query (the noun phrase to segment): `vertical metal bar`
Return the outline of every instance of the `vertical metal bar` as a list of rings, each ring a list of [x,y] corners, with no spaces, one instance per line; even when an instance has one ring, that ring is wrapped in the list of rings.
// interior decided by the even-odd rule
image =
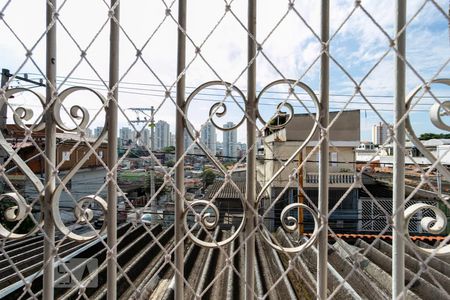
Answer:
[[[53,118],[53,105],[45,112],[45,154],[48,158],[45,162],[45,191],[43,208],[44,218],[44,231],[47,237],[44,241],[44,261],[46,265],[44,269],[43,280],[43,299],[54,299],[54,293],[53,285],[54,281],[54,256],[55,228],[51,209],[52,203],[52,196],[56,188],[54,170],[56,163],[56,125]],[[46,8],[46,21],[47,27],[53,23],[46,36],[46,75],[48,82],[46,89],[46,105],[50,104],[56,92],[56,20],[54,20],[54,14],[56,11],[57,0],[48,0]]]
[[[0,131],[1,129],[3,135],[5,135],[6,130],[7,126],[7,104],[5,101],[0,107]],[[6,86],[5,86],[8,81],[9,70],[7,69],[2,69],[0,90],[1,89],[5,88],[5,92],[7,90]],[[7,157],[7,153],[4,149],[0,149],[0,164],[2,164],[6,161]],[[4,182],[3,179],[0,185],[0,191],[4,191]]]
[[[321,39],[324,51],[321,56],[320,91],[320,123],[323,128],[321,131],[321,137],[326,137],[321,143],[319,153],[319,190],[318,197],[320,217],[322,228],[319,233],[318,240],[318,249],[317,264],[318,268],[317,277],[317,292],[318,298],[323,300],[327,298],[327,266],[328,258],[327,254],[328,248],[328,195],[329,173],[329,146],[327,133],[326,129],[329,123],[329,58],[327,52],[329,48],[328,42],[329,38],[329,0],[321,0]]]
[[[7,119],[7,105],[5,101],[0,107],[0,130],[4,130],[3,131],[6,129]],[[8,81],[9,70],[7,69],[2,69],[1,78],[1,83],[0,88],[5,88],[5,92],[6,91],[6,87],[5,86]],[[4,153],[3,149],[0,153]]]
[[[304,201],[304,196],[301,191],[303,190],[303,183],[304,179],[303,172],[303,167],[300,167],[298,171],[298,186],[299,184],[298,193],[298,203],[303,205]],[[299,207],[298,210],[298,231],[301,237],[304,233],[304,215],[303,208]],[[303,162],[303,149],[299,154],[299,167]]]
[[[183,237],[184,231],[183,229],[182,218],[184,207],[183,197],[177,192],[175,202],[175,243],[177,247],[175,251],[175,265],[178,271],[175,274],[175,300],[182,300],[184,297],[184,246]],[[186,31],[186,0],[179,0],[178,13],[178,21],[179,25],[177,47],[177,76],[183,74],[177,83],[177,92],[176,96],[177,105],[183,112],[185,108],[185,74],[184,76],[186,61],[186,37],[184,32]],[[183,157],[184,149],[184,141],[185,127],[183,114],[177,109],[176,116],[176,147],[175,151],[177,164],[175,175],[175,183],[178,190],[184,195],[184,161]]]
[[[248,206],[256,210],[255,198],[256,200],[256,152],[254,147],[256,140],[256,130],[255,126],[256,122],[256,64],[254,60],[248,69],[247,86],[247,100],[246,111],[248,119],[246,123],[247,129],[247,150],[248,148],[247,161],[246,192],[246,201]],[[254,299],[255,292],[254,288],[255,276],[255,239],[253,231],[255,227],[255,217],[253,210],[249,209],[246,218],[245,236],[246,238],[245,252],[246,256],[245,259],[246,289],[246,300]],[[256,0],[248,0],[248,29],[249,33],[248,40],[248,64],[252,61],[256,55],[256,22],[257,11]]]
[[[403,121],[399,124],[399,120],[404,116],[406,110],[405,99],[405,64],[403,60],[405,56],[405,38],[406,34],[403,30],[406,22],[406,0],[398,0],[396,10],[396,30],[397,34],[403,32],[396,38],[396,48],[398,53],[395,59],[396,84],[395,93],[395,121],[396,127],[393,132],[397,140],[394,140],[394,158],[393,181],[393,211],[397,213],[393,217],[393,223],[395,228],[393,231],[393,254],[392,267],[393,271],[392,290],[392,298],[395,299],[403,292],[404,286],[404,270],[405,266],[404,261],[405,246],[404,241],[404,217],[405,181],[404,166],[405,158],[402,149],[405,144],[405,125]]]
[[[113,170],[117,162],[117,157],[118,103],[118,88],[117,84],[119,80],[119,25],[112,17],[110,20],[110,58],[109,81],[109,88],[111,95],[116,101],[109,99],[107,111],[108,149],[108,155],[107,164],[110,171],[109,177],[114,180],[108,182],[108,194],[107,198],[108,206],[108,210],[106,218],[107,222],[107,243],[109,250],[107,265],[107,299],[112,300],[117,298],[117,266],[115,261],[117,257],[117,188],[116,186],[117,172]],[[113,13],[118,22],[120,19],[120,10],[119,5],[115,6],[119,0],[111,0],[111,8],[113,8]]]
[[[154,112],[154,108],[152,105],[150,109],[151,115],[150,125],[151,127],[151,144],[150,149],[152,152],[156,149],[155,146],[155,131]],[[155,162],[153,158],[151,159],[150,182],[150,200],[155,194]],[[150,208],[152,218],[151,219],[151,224],[155,225],[157,222],[157,207],[156,198],[151,201]]]

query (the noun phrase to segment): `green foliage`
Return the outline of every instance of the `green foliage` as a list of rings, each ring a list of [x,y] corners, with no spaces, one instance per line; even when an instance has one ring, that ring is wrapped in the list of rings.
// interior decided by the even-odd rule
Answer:
[[[421,140],[439,139],[450,139],[450,134],[440,133],[441,134],[431,133],[424,133],[419,136],[420,141]]]
[[[168,161],[164,164],[168,167],[173,167],[175,165],[175,161],[174,160],[170,160]]]
[[[175,147],[173,146],[169,146],[164,148],[161,150],[165,153],[174,153],[175,151]]]
[[[205,189],[214,182],[215,178],[216,178],[216,174],[215,173],[212,169],[209,168],[204,170],[201,176],[203,184],[204,189]]]

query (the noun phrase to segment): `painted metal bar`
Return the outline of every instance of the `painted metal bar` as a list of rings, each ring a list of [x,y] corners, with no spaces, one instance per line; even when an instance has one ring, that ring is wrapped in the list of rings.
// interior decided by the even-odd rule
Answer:
[[[186,31],[186,17],[187,5],[186,0],[179,0],[178,13],[178,20],[179,26],[178,30],[177,53],[177,74],[179,78],[177,85],[177,92],[176,96],[177,105],[183,112],[185,108],[185,78],[186,54],[186,36],[184,32]],[[184,245],[183,238],[184,232],[182,218],[184,207],[183,197],[176,192],[175,207],[175,243],[177,248],[175,250],[175,265],[178,271],[175,274],[175,300],[182,300],[184,297]],[[175,182],[176,188],[184,194],[184,160],[183,156],[184,152],[184,142],[185,126],[183,114],[177,109],[176,116],[176,146],[175,153],[178,164],[175,171]]]
[[[155,111],[153,106],[152,105],[150,109],[151,115],[150,123],[151,129],[151,139],[150,137],[151,143],[150,149],[152,152],[156,150],[155,143],[155,132],[154,111]],[[152,157],[150,164],[151,169],[150,172],[150,196],[151,200],[154,197],[155,193],[155,161]],[[151,201],[150,208],[152,218],[151,219],[151,224],[156,226],[157,222],[157,203],[156,198]]]
[[[43,208],[44,220],[43,228],[47,238],[44,239],[44,263],[46,263],[43,276],[43,299],[54,299],[54,256],[55,228],[52,213],[52,197],[56,187],[54,168],[56,164],[56,124],[53,118],[53,105],[45,112],[45,154],[47,157],[45,164],[45,191]],[[57,55],[56,32],[56,23],[54,19],[56,10],[57,0],[48,0],[46,8],[46,21],[47,27],[53,24],[46,34],[46,75],[48,82],[46,89],[46,104],[49,105],[56,93],[56,59]]]
[[[246,111],[248,119],[246,123],[247,129],[247,164],[246,187],[246,202],[248,206],[256,210],[256,153],[255,149],[256,135],[256,110],[257,106],[256,99],[256,60],[249,65],[248,71],[247,84],[247,100]],[[246,239],[245,252],[245,261],[246,287],[246,300],[255,299],[255,239],[253,231],[255,227],[255,215],[252,209],[248,209],[246,216],[245,235]],[[249,33],[248,40],[248,64],[252,61],[256,54],[256,25],[257,9],[256,0],[248,0],[248,29]]]
[[[1,105],[0,103],[0,129],[2,133],[6,131],[7,125],[7,109],[8,107],[6,103],[2,103]],[[1,80],[0,89],[4,88],[5,92],[7,89],[6,84],[8,81],[9,70],[7,69],[2,69],[1,72]],[[4,149],[0,149],[0,164],[3,165],[7,158],[7,154],[5,150]],[[3,180],[1,184],[0,182],[0,189],[4,191],[4,185]]]
[[[318,269],[317,276],[317,292],[318,298],[323,300],[327,298],[327,284],[328,242],[328,194],[329,172],[329,144],[327,137],[321,142],[319,153],[319,190],[318,195],[320,218],[322,228],[319,233],[318,240],[318,248],[317,265]],[[321,137],[328,136],[327,129],[329,122],[329,58],[327,52],[329,48],[328,42],[329,38],[329,0],[321,0],[321,39],[324,51],[321,56],[320,91],[320,123],[323,129],[321,129]]]
[[[120,32],[119,25],[112,17],[110,20],[110,58],[109,81],[109,88],[111,95],[116,101],[109,99],[107,111],[108,149],[107,165],[109,170],[115,170],[118,155],[117,154],[118,100],[119,93],[117,84],[119,80],[119,34]],[[117,171],[110,171],[109,177],[114,180],[108,182],[108,194],[107,198],[108,206],[108,210],[106,218],[107,222],[107,243],[109,250],[109,254],[107,264],[107,299],[112,300],[117,298],[117,267],[115,259],[117,258],[117,186],[116,188]],[[116,3],[120,0],[111,0],[111,7],[113,10],[113,14],[116,20],[120,21],[120,7]]]
[[[404,258],[405,253],[404,232],[404,210],[405,188],[405,176],[404,172],[405,162],[405,157],[402,149],[405,144],[405,122],[398,123],[405,113],[406,109],[405,98],[405,62],[404,62],[406,42],[405,41],[406,33],[402,31],[406,23],[406,0],[398,0],[396,10],[396,30],[397,34],[401,32],[397,37],[396,41],[396,48],[398,53],[395,59],[395,106],[394,117],[396,126],[394,130],[394,136],[397,138],[394,141],[394,158],[393,181],[393,212],[397,212],[393,217],[393,223],[395,228],[393,231],[393,251],[392,268],[393,272],[392,289],[392,299],[398,299],[398,296],[402,294],[404,287],[404,280],[405,276],[404,271],[405,267]],[[399,298],[405,298],[404,295]]]

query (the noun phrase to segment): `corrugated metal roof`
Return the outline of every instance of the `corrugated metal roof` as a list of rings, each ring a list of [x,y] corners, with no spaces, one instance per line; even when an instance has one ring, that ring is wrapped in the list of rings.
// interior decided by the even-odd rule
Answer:
[[[132,226],[128,224],[120,229],[118,233],[119,240],[117,262],[121,266],[118,276],[118,298],[123,299],[137,298],[142,299],[171,299],[173,295],[173,283],[175,272],[168,258],[173,261],[173,256],[165,253],[173,253],[174,226],[164,229],[159,225],[145,229],[143,225]],[[369,237],[385,237],[376,235],[341,235],[343,239],[330,246],[328,265],[329,294],[334,292],[333,299],[390,299],[391,267],[392,246],[382,240],[371,241],[372,245],[364,241]],[[184,260],[184,275],[187,281],[184,295],[186,299],[193,299],[196,293],[208,299],[242,299],[245,289],[245,264],[243,243],[245,238],[241,234],[237,239],[219,249],[201,248],[193,244],[187,238]],[[255,271],[256,280],[255,293],[259,298],[267,294],[266,299],[315,299],[317,249],[313,245],[298,256],[277,252],[256,236]],[[33,243],[42,243],[42,236],[35,236],[24,240],[7,242],[4,250],[14,261],[18,269],[31,283],[30,288],[33,294],[24,290],[24,282],[2,254],[0,262],[4,264],[1,271],[12,275],[12,277],[0,277],[0,294],[3,299],[32,299],[42,297],[42,252],[33,247]],[[406,281],[417,280],[407,292],[407,298],[420,299],[448,299],[450,268],[449,261],[427,256],[427,272],[420,273],[421,261],[410,252],[405,263]],[[75,285],[55,288],[55,299],[71,299],[87,297],[91,299],[103,299],[107,293],[105,260],[106,249],[102,242],[97,240],[84,244],[73,253],[72,257],[98,258],[97,286],[84,289],[85,295],[79,295],[79,288]],[[297,242],[280,230],[272,235],[283,245],[289,247]],[[217,241],[229,237],[234,229],[228,230],[217,228],[211,233]],[[197,232],[197,237],[203,240],[211,240],[202,229]],[[26,271],[33,258],[37,264],[36,270]],[[89,285],[88,274],[82,274],[81,284]],[[359,237],[353,244],[345,242],[347,236],[352,238]],[[232,268],[227,268],[228,255],[233,256],[231,260]],[[75,268],[80,266],[68,264],[68,268]],[[64,276],[54,282],[64,280]],[[23,247],[30,245],[28,251]],[[431,281],[429,273],[434,277]],[[153,235],[158,240],[156,244]]]
[[[240,199],[241,195],[245,195],[246,189],[246,183],[243,181],[234,181],[237,187],[237,189],[233,184],[229,183],[225,183],[225,182],[221,180],[219,181],[215,181],[214,183],[207,187],[205,194],[205,199],[212,199],[216,194],[220,190],[220,192],[217,197],[217,199]],[[257,183],[256,189],[258,194],[261,190],[261,186]],[[221,191],[221,189],[224,184],[226,184]]]

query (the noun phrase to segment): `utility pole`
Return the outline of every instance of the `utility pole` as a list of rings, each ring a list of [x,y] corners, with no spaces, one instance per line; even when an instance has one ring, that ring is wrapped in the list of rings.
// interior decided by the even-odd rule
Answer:
[[[154,110],[155,112],[153,105],[149,108],[128,108],[138,113],[142,113],[150,118],[149,122],[150,120],[149,126],[151,129],[150,151],[153,153],[155,142],[155,134],[154,130],[155,126],[154,117]],[[150,200],[155,194],[155,161],[151,156],[150,165]],[[151,219],[151,224],[156,224],[157,212],[157,204],[156,199],[152,200],[150,206],[150,210],[152,218]],[[142,122],[146,123],[148,118],[144,117],[144,121],[137,118],[137,120],[130,122],[137,123],[142,123]],[[146,111],[150,111],[150,115],[147,114]]]
[[[0,101],[0,129],[3,136],[7,136],[7,115],[8,107],[7,103],[8,99],[5,98],[4,101]],[[6,87],[7,81],[8,83],[9,78],[13,76],[8,69],[2,68],[1,73],[1,82],[0,89],[4,89],[5,93],[8,88]],[[24,81],[39,86],[46,86],[41,78],[38,83],[38,81],[30,80],[25,73],[23,77],[16,75],[13,79]],[[6,152],[2,149],[0,149],[0,164],[3,165],[7,158]],[[3,191],[3,181],[0,181],[0,191]]]
[[[1,129],[3,134],[7,133],[6,132],[7,126],[7,105],[6,100],[5,102],[0,104],[0,131]],[[35,81],[28,78],[28,74],[25,73],[23,77],[18,75],[14,76],[15,81],[16,80],[24,81],[30,83],[31,83],[37,86],[45,87],[46,86],[41,78],[39,81]],[[7,88],[5,87],[10,77],[14,77],[13,76],[10,72],[9,69],[2,69],[1,78],[1,84],[0,88],[5,89],[5,92]]]

